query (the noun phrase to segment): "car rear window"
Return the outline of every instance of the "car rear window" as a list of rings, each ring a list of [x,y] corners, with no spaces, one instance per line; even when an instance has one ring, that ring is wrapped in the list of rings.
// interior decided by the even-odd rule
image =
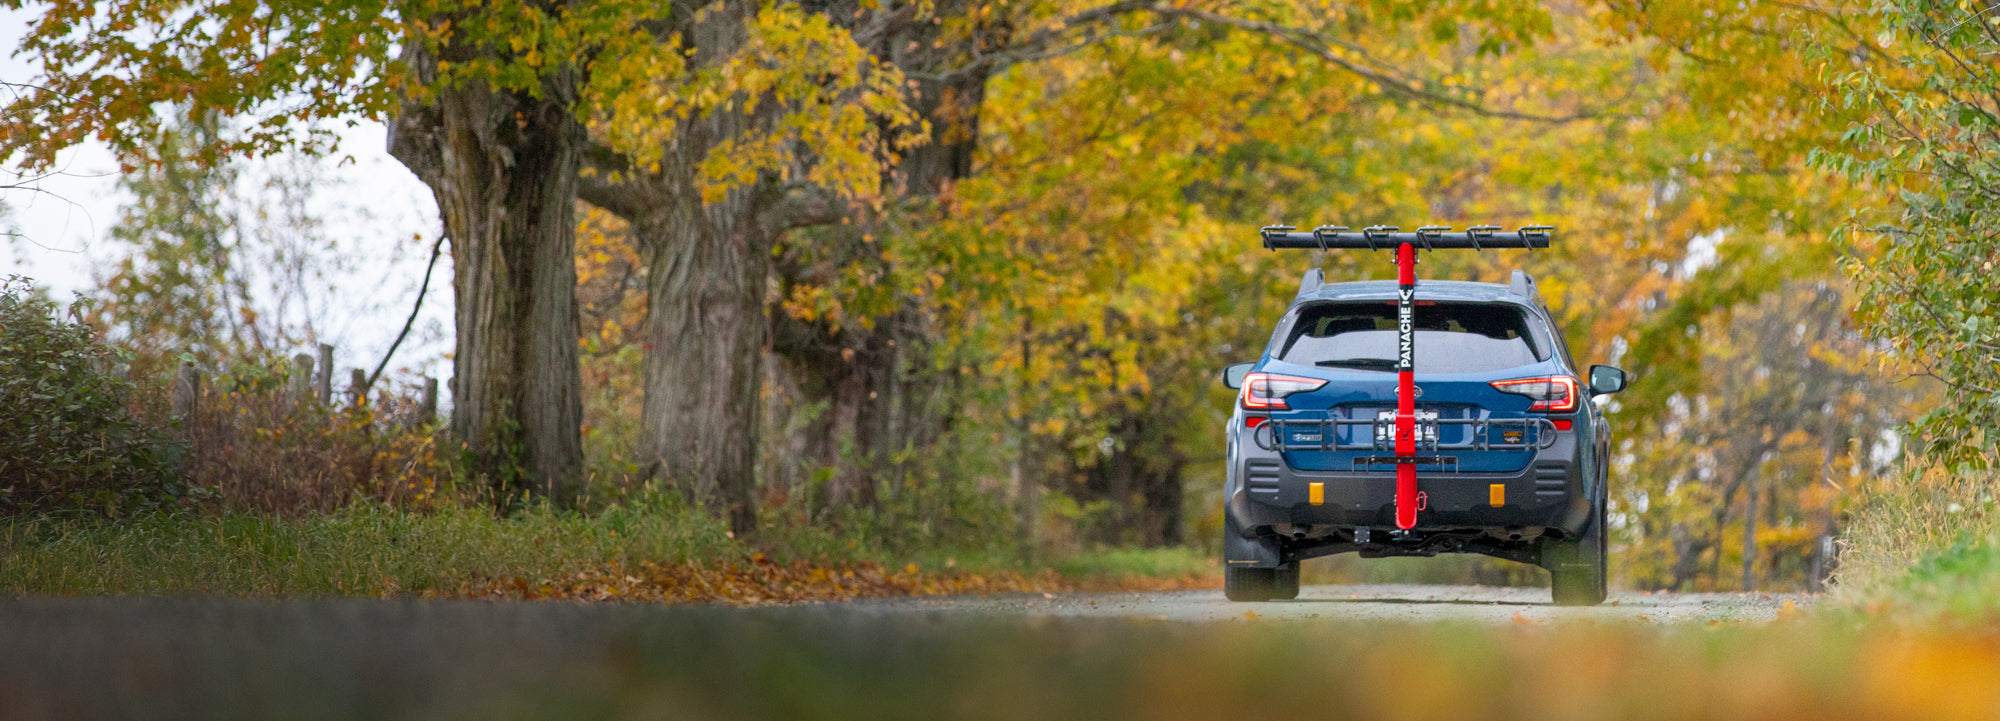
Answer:
[[[1414,310],[1417,373],[1469,373],[1501,370],[1534,364],[1547,358],[1549,352],[1538,345],[1527,324],[1535,321],[1517,305],[1492,303],[1420,302]],[[1396,306],[1393,301],[1314,304],[1302,309],[1278,358],[1294,364],[1392,371],[1397,353]]]

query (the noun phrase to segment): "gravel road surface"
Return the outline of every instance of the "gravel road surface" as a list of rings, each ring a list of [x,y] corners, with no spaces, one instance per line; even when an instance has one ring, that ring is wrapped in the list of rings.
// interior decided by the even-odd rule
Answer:
[[[1229,603],[1218,590],[1119,594],[1017,595],[987,597],[878,600],[846,604],[859,609],[888,613],[929,610],[996,616],[1063,617],[1120,617],[1177,621],[1282,620],[1436,622],[1447,621],[1506,623],[1549,622],[1568,620],[1627,621],[1647,623],[1762,623],[1776,619],[1788,601],[1796,607],[1809,603],[1810,597],[1784,594],[1726,593],[1614,593],[1604,605],[1584,608],[1553,606],[1547,589],[1398,584],[1306,586],[1296,600],[1259,603]]]

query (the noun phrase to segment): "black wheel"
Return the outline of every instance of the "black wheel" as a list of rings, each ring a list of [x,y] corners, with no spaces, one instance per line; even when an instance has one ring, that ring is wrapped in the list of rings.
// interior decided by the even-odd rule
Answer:
[[[1593,606],[1602,603],[1608,595],[1608,582],[1606,564],[1608,554],[1605,498],[1600,492],[1593,517],[1581,538],[1561,541],[1544,541],[1544,566],[1551,572],[1551,588],[1554,604],[1561,606]]]
[[[1296,599],[1300,592],[1301,566],[1297,561],[1275,569],[1272,599],[1277,600],[1289,600]]]
[[[1255,568],[1231,566],[1225,568],[1224,588],[1226,598],[1231,601],[1242,602],[1259,602],[1271,600],[1277,589],[1278,569],[1268,568]]]

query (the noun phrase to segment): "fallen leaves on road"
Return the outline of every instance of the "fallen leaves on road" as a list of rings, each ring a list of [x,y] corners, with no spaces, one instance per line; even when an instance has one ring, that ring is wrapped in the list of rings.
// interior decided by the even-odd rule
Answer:
[[[503,577],[465,587],[456,597],[607,602],[708,603],[743,606],[782,603],[941,595],[970,595],[1025,592],[1146,591],[1213,588],[1219,585],[1215,576],[1193,575],[1177,578],[1137,576],[1097,577],[1068,577],[1049,570],[1028,574],[1012,571],[976,573],[954,568],[928,572],[911,563],[898,570],[875,563],[814,564],[803,561],[778,563],[758,553],[749,563],[622,563],[558,578]]]

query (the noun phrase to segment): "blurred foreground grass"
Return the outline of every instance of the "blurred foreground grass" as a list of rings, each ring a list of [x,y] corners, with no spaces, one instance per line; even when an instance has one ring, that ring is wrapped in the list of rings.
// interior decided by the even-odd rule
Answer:
[[[1099,549],[1046,557],[1028,565],[1011,548],[896,549],[857,534],[844,536],[809,526],[775,526],[754,541],[737,541],[709,516],[669,504],[652,507],[616,507],[589,515],[534,507],[503,519],[481,509],[447,505],[427,514],[364,504],[295,519],[243,514],[161,514],[117,520],[0,519],[0,595],[204,595],[272,598],[337,596],[459,598],[473,597],[753,602],[932,593],[1174,587],[1215,584],[1213,562],[1189,549]]]
[[[1216,719],[1241,717],[1631,719],[1979,719],[2000,717],[2000,635],[1859,626],[1804,618],[1764,626],[1673,627],[1580,623],[1502,626],[1236,622],[1193,624],[1131,620],[990,618],[944,613],[888,613],[841,605],[745,609],[484,602],[33,599],[0,602],[0,691],[13,718],[125,718],[870,719]]]

